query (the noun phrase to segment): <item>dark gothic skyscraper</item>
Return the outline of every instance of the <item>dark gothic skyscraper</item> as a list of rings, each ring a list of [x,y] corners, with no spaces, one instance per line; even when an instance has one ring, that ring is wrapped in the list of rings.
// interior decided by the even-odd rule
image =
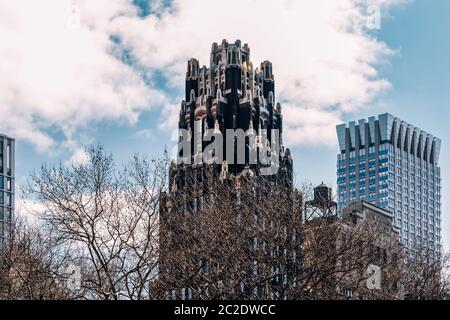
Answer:
[[[206,271],[210,262],[208,257],[202,257],[198,250],[191,248],[192,232],[201,238],[204,226],[198,217],[209,204],[222,204],[231,193],[234,204],[223,214],[231,220],[238,219],[244,209],[253,217],[259,214],[257,209],[252,209],[255,203],[270,202],[269,198],[275,189],[280,190],[276,200],[288,208],[280,223],[290,220],[288,214],[294,214],[293,205],[297,198],[293,188],[292,161],[289,149],[285,149],[282,142],[283,122],[280,104],[275,102],[275,82],[270,61],[263,61],[259,68],[254,68],[250,58],[250,48],[238,40],[230,44],[224,39],[221,44],[213,43],[211,51],[209,66],[200,67],[198,59],[190,59],[187,64],[185,98],[182,102],[179,117],[179,146],[178,159],[171,164],[169,175],[169,191],[161,196],[160,262],[161,278],[163,282],[170,278],[178,279],[175,285],[182,284],[181,278],[187,274],[185,261],[172,261],[187,252],[197,252],[186,260],[199,262]],[[195,297],[195,292],[181,290],[186,298]],[[238,233],[225,235],[230,238],[244,236]],[[224,220],[223,215],[213,219]],[[294,264],[285,267],[294,270]],[[190,226],[185,230],[186,221]],[[273,286],[280,285],[274,280]],[[180,297],[177,293],[172,298]]]

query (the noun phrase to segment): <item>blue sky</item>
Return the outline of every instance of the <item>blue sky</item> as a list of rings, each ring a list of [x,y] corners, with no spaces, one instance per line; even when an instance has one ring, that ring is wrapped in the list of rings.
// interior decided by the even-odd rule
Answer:
[[[279,6],[267,2],[265,11],[251,1],[241,3],[241,14],[231,20],[226,12],[208,25],[208,14],[214,7],[213,1],[205,1],[198,7],[188,1],[172,1],[121,0],[111,7],[110,2],[99,0],[95,6],[83,0],[45,1],[30,10],[48,15],[48,25],[29,13],[17,13],[26,2],[8,7],[10,19],[0,19],[0,34],[8,32],[6,51],[0,48],[0,58],[12,58],[11,52],[24,58],[7,70],[0,69],[4,74],[25,75],[47,70],[53,78],[38,77],[28,82],[18,76],[8,82],[12,92],[22,92],[30,98],[9,98],[8,91],[0,92],[0,108],[15,119],[14,125],[0,124],[0,132],[16,137],[17,187],[26,181],[29,172],[42,164],[79,160],[83,146],[90,143],[101,143],[122,163],[136,153],[157,157],[166,147],[171,148],[170,134],[183,92],[183,75],[186,58],[194,56],[206,64],[211,43],[226,38],[231,41],[239,38],[251,46],[254,63],[267,59],[273,60],[279,100],[285,108],[287,142],[293,151],[296,180],[335,185],[335,164],[337,149],[334,127],[338,122],[354,120],[385,112],[389,112],[441,138],[443,142],[440,163],[442,168],[444,189],[444,242],[450,243],[450,220],[447,216],[450,173],[448,169],[450,130],[447,122],[450,117],[450,39],[447,34],[450,29],[450,0],[368,1],[382,6],[381,30],[356,32],[343,31],[343,26],[334,21],[328,26],[329,19],[341,17],[343,22],[358,20],[351,8],[358,8],[352,0],[341,1],[346,5],[337,6],[328,1],[285,1]],[[68,5],[73,5],[80,13],[81,18],[75,31],[55,30],[52,21],[58,22]],[[256,30],[262,25],[246,26],[247,12],[267,21],[268,30],[263,38]],[[34,21],[39,21],[34,25],[22,24],[29,28],[15,28],[22,21]],[[39,31],[39,50],[34,47],[35,29]],[[29,70],[18,71],[29,58]],[[21,48],[39,53],[30,57]],[[116,17],[114,24],[98,23]],[[95,86],[103,79],[108,79],[107,85]],[[67,53],[61,47],[74,45]]]
[[[450,21],[447,16],[450,11],[450,2],[445,0],[427,1],[417,1],[401,10],[393,10],[394,19],[386,22],[379,36],[391,46],[399,50],[399,54],[393,58],[389,67],[384,70],[384,74],[389,78],[393,85],[393,89],[383,98],[385,102],[389,107],[389,111],[439,137],[443,140],[440,162],[443,178],[443,231],[444,241],[448,248],[449,241],[450,218],[448,212],[450,205],[449,193],[450,183],[450,147],[450,129],[449,125],[450,113],[450,54],[450,39],[446,34],[446,30],[450,30]]]
[[[445,34],[450,28],[450,20],[447,16],[450,12],[450,1],[444,0],[416,0],[405,6],[393,8],[390,12],[390,17],[382,19],[382,28],[377,33],[377,37],[388,44],[390,48],[396,50],[396,54],[391,58],[389,63],[380,67],[381,74],[391,82],[392,88],[373,102],[370,111],[365,110],[343,117],[346,122],[385,112],[389,112],[398,117],[442,139],[442,146],[440,164],[443,176],[443,218],[444,242],[448,245],[450,241],[450,219],[448,212],[450,205],[449,193],[450,183],[450,124],[450,38]],[[297,175],[310,179],[315,183],[322,181],[335,184],[335,174],[334,170],[336,149],[324,148],[294,148],[295,164]]]

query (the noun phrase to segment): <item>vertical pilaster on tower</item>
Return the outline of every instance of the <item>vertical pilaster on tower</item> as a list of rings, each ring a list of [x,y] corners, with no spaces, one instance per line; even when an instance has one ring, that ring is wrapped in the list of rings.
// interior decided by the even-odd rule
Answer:
[[[189,60],[187,66],[187,72],[186,77],[187,81],[189,79],[196,80],[198,76],[199,70],[199,61],[196,59],[193,58]]]
[[[266,60],[267,61],[265,61],[261,63],[261,67],[262,75],[264,80],[270,80],[274,81],[274,76],[272,72],[272,64],[271,62]]]

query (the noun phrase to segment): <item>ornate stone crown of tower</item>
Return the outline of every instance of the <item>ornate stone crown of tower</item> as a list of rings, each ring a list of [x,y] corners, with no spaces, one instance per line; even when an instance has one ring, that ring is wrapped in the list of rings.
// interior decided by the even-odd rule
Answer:
[[[269,148],[276,133],[279,146],[275,149],[278,157],[279,169],[276,176],[283,175],[288,181],[292,181],[292,160],[289,149],[285,149],[282,142],[282,134],[283,130],[282,121],[281,105],[275,102],[275,84],[271,61],[263,61],[259,68],[254,68],[250,58],[250,49],[247,44],[241,45],[241,40],[236,40],[233,44],[223,40],[221,44],[213,43],[211,51],[209,67],[200,67],[199,61],[195,59],[190,59],[187,64],[185,98],[182,102],[179,118],[179,129],[188,131],[192,135],[199,134],[203,135],[209,130],[222,133],[224,140],[223,154],[226,159],[226,138],[225,131],[229,129],[237,130],[242,129],[245,133],[252,132],[256,135],[256,148]],[[250,162],[246,153],[245,163],[226,163],[216,166],[222,177],[226,175],[238,176],[245,172],[255,176],[260,174],[261,165],[259,158],[256,164]],[[261,131],[267,132],[267,146],[261,145]],[[196,154],[195,141],[191,141],[192,147],[190,157],[194,158]],[[203,142],[202,151],[208,143]],[[177,167],[185,165],[176,164]],[[249,148],[254,146],[245,146]]]

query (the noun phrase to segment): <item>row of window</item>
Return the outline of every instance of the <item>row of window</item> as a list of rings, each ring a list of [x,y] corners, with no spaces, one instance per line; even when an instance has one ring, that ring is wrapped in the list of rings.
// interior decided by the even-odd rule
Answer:
[[[422,176],[411,173],[398,167],[395,173],[393,165],[388,165],[384,164],[380,164],[378,172],[381,173],[388,173],[392,174],[391,179],[394,180],[394,172],[397,176],[397,180],[401,182],[402,177],[407,183],[408,180],[415,181],[424,185],[428,185],[434,188],[434,185],[440,186],[441,179],[436,177],[436,179],[432,176]],[[347,170],[349,178],[356,177],[356,169],[354,165],[347,168],[338,168],[337,171],[338,179],[345,179]],[[360,178],[365,177],[367,170],[363,167],[359,168],[358,175]],[[376,175],[376,166],[370,166],[368,171],[369,175]]]
[[[431,232],[429,233],[425,231],[421,232],[420,231],[416,233],[413,231],[408,231],[407,229],[403,229],[402,232],[402,239],[404,240],[413,239],[417,239],[420,241],[428,239],[429,241],[434,243],[435,239],[436,243],[440,243],[441,237]]]
[[[440,177],[440,168],[428,162],[423,160],[419,157],[412,157],[408,152],[402,152],[398,149],[396,153],[393,152],[393,146],[389,144],[382,144],[379,148],[378,154],[380,158],[388,158],[391,163],[397,163],[398,166],[402,166],[408,169],[411,167],[415,169],[417,166],[417,170],[423,170],[433,175]],[[346,154],[339,154],[337,160],[337,166],[339,167],[344,165],[347,163],[354,164],[357,158],[355,150],[348,153],[348,158],[346,158]],[[366,157],[366,152],[364,148],[359,151],[359,162],[364,161],[368,158],[372,159],[376,156],[376,152],[375,147],[371,147],[369,150],[368,156]]]

